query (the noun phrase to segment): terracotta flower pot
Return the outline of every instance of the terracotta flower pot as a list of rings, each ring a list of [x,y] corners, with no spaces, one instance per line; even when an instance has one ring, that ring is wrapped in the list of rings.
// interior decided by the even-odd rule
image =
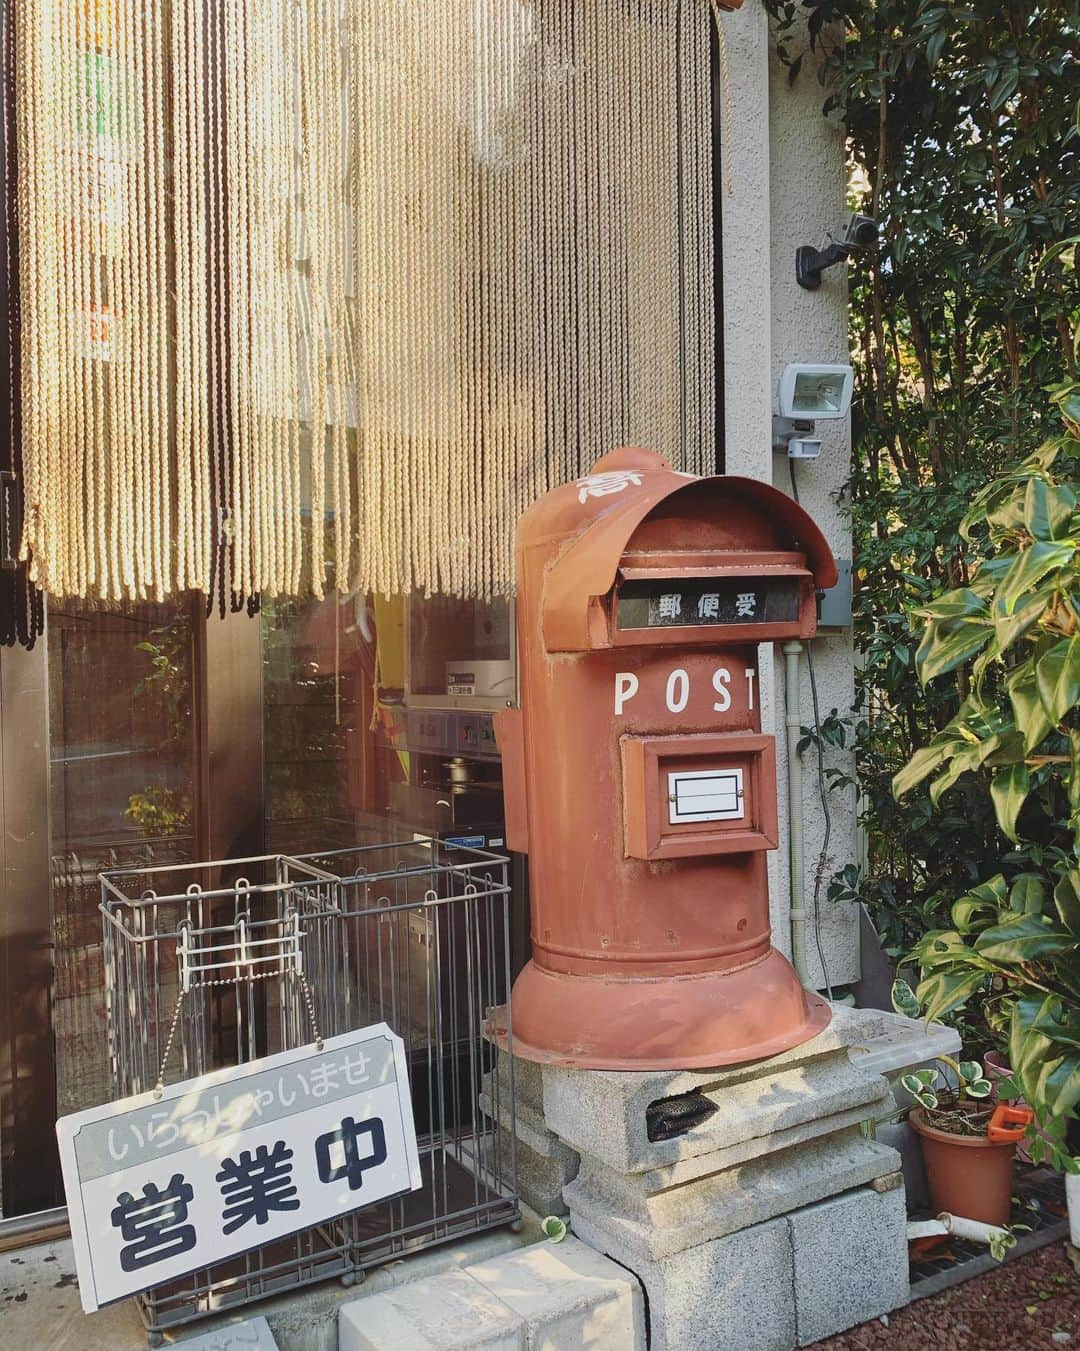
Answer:
[[[963,1136],[940,1130],[931,1125],[923,1108],[915,1107],[909,1115],[909,1123],[920,1138],[929,1188],[934,1209],[993,1225],[1006,1226],[1010,1218],[1014,1171],[1015,1146],[1013,1142],[992,1143],[984,1136]]]

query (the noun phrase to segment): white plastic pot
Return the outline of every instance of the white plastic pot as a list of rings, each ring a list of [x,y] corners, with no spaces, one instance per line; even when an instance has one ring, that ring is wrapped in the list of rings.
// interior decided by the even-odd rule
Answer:
[[[1080,1248],[1080,1174],[1065,1174],[1065,1188],[1070,1228],[1070,1241],[1074,1247]]]

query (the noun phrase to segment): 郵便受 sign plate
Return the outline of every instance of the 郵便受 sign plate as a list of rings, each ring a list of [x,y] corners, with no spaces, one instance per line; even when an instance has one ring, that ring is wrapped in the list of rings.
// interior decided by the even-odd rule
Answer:
[[[620,630],[661,628],[793,623],[799,615],[799,585],[790,578],[751,578],[736,581],[701,578],[629,580],[623,583],[618,594],[617,623]]]
[[[60,1118],[57,1130],[81,1299],[86,1312],[314,1225],[422,1186],[402,1040],[383,1023],[308,1046],[169,1086],[158,1099],[151,1092]]]

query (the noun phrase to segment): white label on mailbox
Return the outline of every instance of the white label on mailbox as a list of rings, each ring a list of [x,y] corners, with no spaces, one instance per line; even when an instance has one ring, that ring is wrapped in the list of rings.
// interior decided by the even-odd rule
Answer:
[[[740,767],[705,771],[669,772],[669,820],[672,825],[684,823],[736,819],[742,819],[744,815],[743,796],[743,771]]]

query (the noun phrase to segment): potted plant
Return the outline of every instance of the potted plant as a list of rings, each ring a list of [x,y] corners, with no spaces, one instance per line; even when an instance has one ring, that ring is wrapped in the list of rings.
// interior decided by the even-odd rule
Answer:
[[[1002,1100],[1022,1098],[1036,1113],[1029,1150],[1034,1163],[1046,1160],[1066,1173],[1074,1223],[1079,1196],[1076,1124],[1080,1102],[1080,502],[1074,487],[1080,477],[1080,382],[1069,377],[1051,395],[1063,418],[1064,433],[1046,442],[1020,466],[999,475],[975,498],[963,531],[986,555],[961,587],[918,611],[927,623],[917,660],[923,681],[960,669],[966,696],[954,716],[894,779],[898,798],[933,774],[930,795],[934,802],[965,773],[974,772],[985,780],[1003,836],[1002,871],[957,899],[951,909],[952,928],[927,933],[911,953],[922,975],[914,996],[928,1020],[956,1012],[975,999],[1012,1072],[998,1087]]]
[[[1027,1145],[1032,1163],[1048,1162],[1065,1173],[1072,1223],[1080,1217],[1080,1169],[1076,1114],[1080,1087],[1080,869],[1070,869],[1058,879],[1051,896],[1043,879],[1024,873],[1009,884],[1001,873],[957,900],[952,907],[953,930],[929,932],[910,954],[919,963],[922,979],[914,993],[900,981],[896,1002],[901,1011],[935,1018],[965,1005],[975,994],[982,995],[985,1019],[1002,1048],[1011,1072],[998,1081],[997,1097],[1004,1102],[1024,1100],[1035,1114]],[[941,1153],[925,1130],[923,1118],[913,1111],[910,1121],[921,1139],[928,1170],[942,1166]],[[1001,1160],[1002,1186],[1007,1161],[1011,1180],[1013,1142],[995,1147]],[[932,1083],[925,1084],[922,1096],[902,1080],[921,1104]],[[984,1079],[987,1095],[993,1086]]]
[[[944,1212],[991,1225],[1005,1226],[1009,1223],[1013,1182],[1015,1141],[995,1142],[987,1136],[992,1113],[991,1086],[979,1061],[958,1061],[943,1055],[937,1061],[953,1072],[950,1080],[934,1067],[921,1068],[903,1076],[900,1083],[916,1102],[907,1120],[920,1139],[930,1195],[936,1212]],[[902,1011],[909,1011],[916,997],[905,982],[899,980],[894,987],[894,1004]]]

